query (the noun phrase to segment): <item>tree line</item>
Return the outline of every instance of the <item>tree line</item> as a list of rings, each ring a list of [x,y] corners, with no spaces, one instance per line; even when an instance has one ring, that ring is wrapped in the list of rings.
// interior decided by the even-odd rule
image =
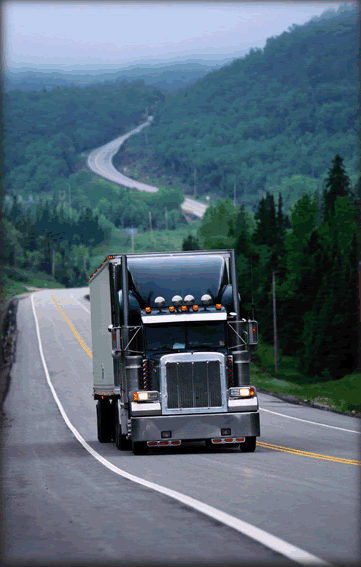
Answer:
[[[290,210],[290,216],[284,213],[281,193],[276,204],[273,196],[269,192],[260,200],[254,219],[245,209],[244,204],[236,209],[229,199],[221,200],[207,210],[196,238],[189,236],[183,243],[183,250],[203,248],[208,249],[235,248],[244,316],[250,316],[254,301],[261,334],[266,343],[273,344],[272,291],[272,272],[276,273],[278,339],[281,353],[298,357],[300,370],[307,375],[316,376],[324,380],[339,378],[356,369],[358,341],[358,247],[355,199],[361,197],[359,186],[353,191],[341,158],[338,154],[333,159],[321,194],[304,193]]]

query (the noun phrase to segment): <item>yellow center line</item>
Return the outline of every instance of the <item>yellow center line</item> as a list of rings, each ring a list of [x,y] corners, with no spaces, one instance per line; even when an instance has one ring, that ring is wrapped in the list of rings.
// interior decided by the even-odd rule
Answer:
[[[324,455],[312,453],[286,447],[271,444],[260,441],[257,441],[257,445],[267,448],[280,451],[286,452],[297,455],[302,456],[335,462],[346,464],[350,464],[360,466],[361,462],[356,460],[346,459]]]
[[[75,328],[70,320],[61,308],[55,298],[52,294],[52,298],[54,302],[57,309],[64,318],[70,327],[74,334],[77,339],[87,354],[92,358],[92,352],[80,336],[78,332]]]

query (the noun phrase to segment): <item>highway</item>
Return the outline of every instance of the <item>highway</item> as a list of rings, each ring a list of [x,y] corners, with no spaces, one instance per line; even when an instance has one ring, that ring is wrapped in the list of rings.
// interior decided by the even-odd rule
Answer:
[[[89,155],[87,161],[88,167],[96,174],[122,186],[152,193],[158,192],[158,188],[135,180],[126,176],[117,170],[113,165],[112,160],[119,150],[121,146],[129,137],[138,133],[144,128],[151,124],[153,117],[149,117],[148,120],[136,128],[100,147],[93,150]],[[182,211],[186,214],[195,216],[197,218],[202,218],[208,206],[193,199],[186,198],[181,206]]]
[[[359,503],[360,455],[360,421],[356,418],[284,402],[270,395],[260,394],[261,434],[255,453],[242,453],[236,448],[215,448],[212,452],[200,444],[150,451],[144,457],[118,451],[114,444],[100,444],[96,437],[95,403],[92,397],[92,375],[90,305],[84,296],[89,289],[42,290],[20,300],[17,315],[18,334],[16,358],[12,371],[10,387],[5,403],[5,425],[2,438],[3,463],[2,478],[2,564],[67,564],[71,560],[80,565],[96,563],[102,566],[113,561],[117,564],[203,564],[232,565],[263,563],[296,565],[357,564],[360,560]]]

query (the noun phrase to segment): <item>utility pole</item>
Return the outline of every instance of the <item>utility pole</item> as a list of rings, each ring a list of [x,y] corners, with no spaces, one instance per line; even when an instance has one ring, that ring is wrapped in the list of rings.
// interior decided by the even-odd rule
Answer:
[[[275,276],[276,272],[272,270],[272,281],[273,303],[273,315],[274,337],[274,350],[275,368],[275,372],[278,372],[278,351],[277,330],[276,308],[276,287]]]
[[[151,240],[153,248],[154,249],[153,231],[152,228],[152,218],[151,211],[149,211],[149,220],[151,236]]]
[[[167,232],[168,230],[168,216],[167,207],[165,207],[165,215],[166,227]]]
[[[54,280],[55,276],[55,248],[53,248],[52,253],[52,277]]]

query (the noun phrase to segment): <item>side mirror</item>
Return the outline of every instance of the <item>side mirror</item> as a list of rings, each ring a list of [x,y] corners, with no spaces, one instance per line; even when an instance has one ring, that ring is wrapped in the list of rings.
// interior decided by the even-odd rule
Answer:
[[[108,331],[111,333],[113,329],[113,325],[112,324],[108,326]]]

